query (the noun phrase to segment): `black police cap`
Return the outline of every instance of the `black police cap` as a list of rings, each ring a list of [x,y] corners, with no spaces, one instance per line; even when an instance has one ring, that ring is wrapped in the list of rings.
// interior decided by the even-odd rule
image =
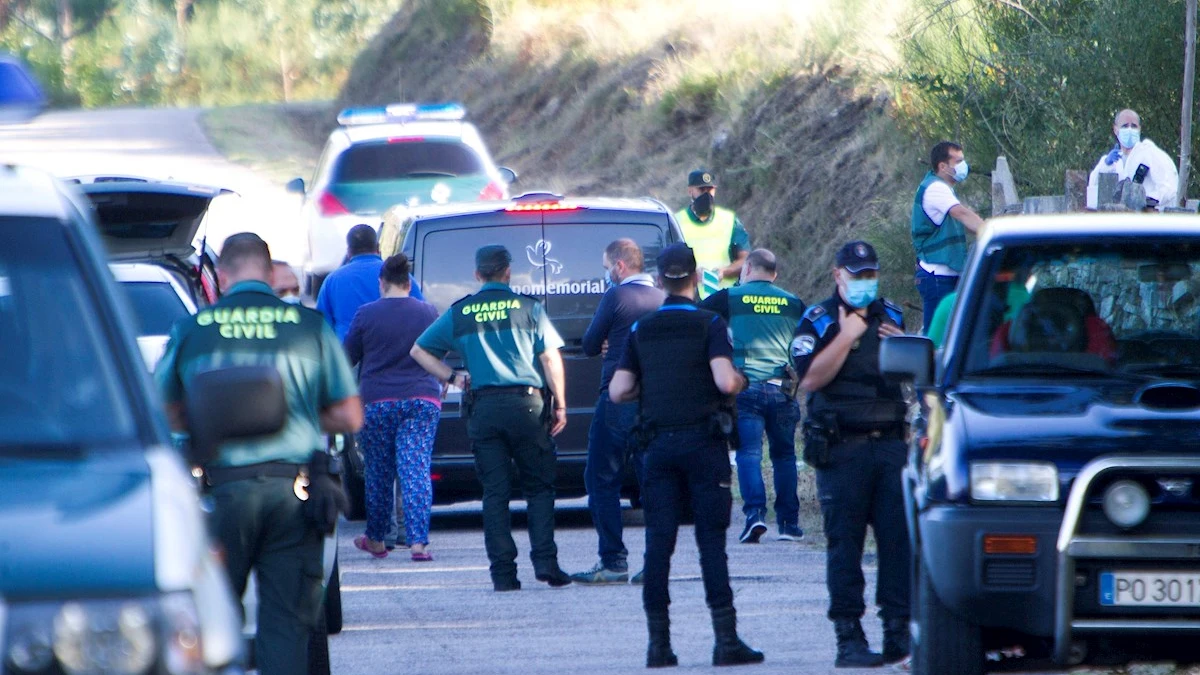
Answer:
[[[683,243],[679,242],[670,245],[662,250],[657,257],[657,272],[665,278],[678,279],[686,278],[696,272],[697,265],[693,249]]]
[[[864,270],[879,270],[879,263],[875,249],[869,243],[859,240],[846,243],[836,254],[836,262],[839,267],[846,268],[851,274],[856,274]]]
[[[707,170],[703,169],[697,169],[692,171],[688,175],[688,187],[716,187],[715,176]]]

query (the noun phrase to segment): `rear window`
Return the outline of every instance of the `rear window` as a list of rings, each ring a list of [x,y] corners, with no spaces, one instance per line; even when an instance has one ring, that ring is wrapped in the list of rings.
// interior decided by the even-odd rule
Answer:
[[[475,278],[474,252],[481,246],[496,244],[506,246],[513,258],[511,265],[511,283],[518,292],[527,293],[530,288],[538,284],[544,284],[543,261],[541,257],[532,253],[533,246],[541,240],[541,225],[516,225],[502,227],[470,228],[432,231],[424,236],[417,255],[429,264],[422,264],[420,282],[423,296],[441,312],[460,298],[478,291],[480,284]]]
[[[171,284],[162,282],[122,282],[121,286],[125,291],[133,310],[138,336],[168,335],[174,323],[179,319],[187,317],[190,313]]]
[[[0,355],[0,451],[17,446],[88,444],[127,439],[133,435],[134,424],[113,354],[119,352],[98,318],[113,308],[99,306],[96,292],[85,279],[61,224],[54,219],[0,218]]]
[[[485,169],[479,156],[469,147],[457,141],[426,141],[413,141],[363,144],[351,146],[338,159],[333,182],[364,182],[427,178],[441,178],[484,173]]]

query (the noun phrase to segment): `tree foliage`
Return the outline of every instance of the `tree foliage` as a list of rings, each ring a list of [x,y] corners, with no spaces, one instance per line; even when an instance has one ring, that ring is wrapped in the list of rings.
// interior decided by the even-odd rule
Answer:
[[[1113,144],[1112,118],[1121,108],[1134,108],[1142,117],[1143,133],[1170,154],[1178,156],[1185,6],[1184,0],[1024,0],[916,0],[903,51],[903,67],[896,73],[897,100],[927,138],[958,138],[976,168],[991,166],[996,155],[1007,155],[1023,194],[1061,194],[1065,169],[1090,169]]]

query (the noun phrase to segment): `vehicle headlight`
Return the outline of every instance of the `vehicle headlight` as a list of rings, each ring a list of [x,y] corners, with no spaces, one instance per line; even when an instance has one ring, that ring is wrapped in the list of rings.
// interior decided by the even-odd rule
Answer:
[[[1102,503],[1102,507],[1105,514],[1112,523],[1124,529],[1129,529],[1141,524],[1149,515],[1151,504],[1150,496],[1146,489],[1139,483],[1133,480],[1123,479],[1113,483],[1105,490]]]
[[[70,602],[63,605],[53,620],[54,632],[53,651],[65,672],[71,675],[97,673],[110,673],[122,675],[139,675],[146,672],[155,661],[156,643],[151,618],[141,605],[134,602],[85,605],[80,602]]]
[[[178,675],[201,675],[208,672],[204,663],[200,625],[191,592],[178,592],[157,597],[120,600],[82,600],[63,603],[16,603],[12,605],[4,643],[8,646],[4,657],[11,675],[62,671],[69,675],[90,675],[98,673],[117,675],[143,675],[150,672]],[[59,668],[52,668],[56,660]]]
[[[971,498],[980,501],[1053,502],[1058,500],[1059,486],[1057,470],[1055,464],[1040,462],[1003,462],[984,461],[970,463]]]

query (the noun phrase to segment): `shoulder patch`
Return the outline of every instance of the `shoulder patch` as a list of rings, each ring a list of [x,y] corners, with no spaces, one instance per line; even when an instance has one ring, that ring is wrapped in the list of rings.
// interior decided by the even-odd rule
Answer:
[[[886,312],[890,319],[898,325],[903,325],[903,311],[898,305],[884,298],[883,303]]]
[[[816,345],[816,341],[813,336],[805,334],[796,337],[791,344],[791,353],[793,358],[807,356],[812,354]]]
[[[808,320],[813,326],[819,337],[824,338],[829,328],[836,323],[835,319],[828,313],[824,306],[817,304],[809,307],[804,314],[803,318]]]

